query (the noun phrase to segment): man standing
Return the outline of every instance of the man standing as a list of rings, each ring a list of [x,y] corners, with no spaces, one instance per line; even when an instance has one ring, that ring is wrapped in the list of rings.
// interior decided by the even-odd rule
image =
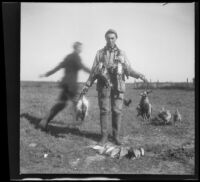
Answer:
[[[97,79],[98,102],[100,110],[100,117],[101,133],[102,137],[100,143],[103,144],[107,141],[108,137],[108,125],[109,103],[111,103],[112,121],[112,126],[113,142],[118,145],[122,144],[121,143],[119,137],[119,133],[120,129],[123,103],[125,88],[125,75],[128,79],[129,76],[133,77],[137,79],[139,78],[145,82],[147,82],[145,76],[140,73],[133,70],[124,52],[125,51],[120,50],[115,43],[118,37],[117,33],[114,29],[110,29],[105,33],[105,38],[107,43],[105,47],[97,52],[90,75],[81,93],[82,95],[86,93],[96,79]]]
[[[56,114],[60,111],[66,106],[66,102],[70,100],[73,101],[73,102],[75,106],[75,98],[77,94],[78,88],[77,79],[79,70],[83,69],[85,72],[90,73],[90,69],[83,65],[81,61],[81,59],[79,55],[81,53],[82,49],[82,43],[78,42],[75,42],[73,46],[74,51],[71,54],[67,55],[65,59],[57,66],[53,69],[42,75],[39,76],[42,77],[47,77],[53,74],[59,70],[63,68],[65,70],[65,74],[59,86],[62,89],[57,102],[51,109],[49,113],[44,117],[38,125],[38,127],[45,131],[47,130],[47,126],[50,121],[54,118]]]

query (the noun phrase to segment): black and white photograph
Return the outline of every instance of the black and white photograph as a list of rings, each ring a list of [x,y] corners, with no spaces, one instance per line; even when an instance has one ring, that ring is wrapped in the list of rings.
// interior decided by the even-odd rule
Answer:
[[[19,137],[20,174],[105,174],[160,175],[194,175],[195,171],[195,22],[195,2],[174,3],[124,3],[120,2],[100,3],[74,3],[64,2],[60,3],[22,2],[20,12],[20,110]]]

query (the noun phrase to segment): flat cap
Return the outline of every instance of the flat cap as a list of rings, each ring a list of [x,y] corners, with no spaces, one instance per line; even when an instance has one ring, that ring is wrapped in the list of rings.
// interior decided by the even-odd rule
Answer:
[[[82,43],[77,41],[73,43],[73,47],[74,49],[78,46],[82,45]]]
[[[118,38],[117,32],[113,29],[110,29],[105,33],[105,37],[108,35],[106,34],[113,33],[117,36],[115,37]]]

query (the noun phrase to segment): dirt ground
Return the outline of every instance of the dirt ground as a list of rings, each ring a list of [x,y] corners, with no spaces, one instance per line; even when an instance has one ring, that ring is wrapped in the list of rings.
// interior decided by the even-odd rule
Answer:
[[[97,93],[94,85],[88,92],[87,97],[90,103],[89,113],[84,122],[80,125],[74,126],[72,122],[72,117],[70,105],[57,115],[49,124],[48,133],[43,132],[35,128],[38,123],[55,102],[60,91],[56,84],[32,82],[21,82],[20,99],[20,173],[26,174],[29,173],[49,173],[74,174],[78,173],[84,174],[88,173],[97,174],[173,174],[190,175],[194,174],[195,163],[194,140],[194,130],[195,124],[194,107],[194,91],[180,90],[155,90],[148,96],[153,106],[153,115],[154,117],[163,106],[173,112],[178,108],[183,118],[182,122],[176,124],[166,125],[156,124],[152,122],[142,121],[141,117],[137,117],[136,107],[140,98],[139,94],[142,90],[133,89],[132,85],[127,85],[126,98],[133,100],[129,107],[124,106],[122,123],[121,136],[122,140],[130,146],[136,147],[143,147],[145,151],[145,155],[138,159],[132,160],[125,158],[121,159],[117,159],[104,156],[100,156],[93,150],[87,147],[89,145],[100,140],[100,130],[99,111],[97,99]],[[111,124],[109,127],[111,134]]]

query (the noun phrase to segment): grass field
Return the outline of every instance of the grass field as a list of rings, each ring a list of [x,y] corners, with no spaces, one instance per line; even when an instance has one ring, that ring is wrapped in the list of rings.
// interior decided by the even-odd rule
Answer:
[[[134,147],[143,147],[145,151],[145,155],[139,159],[133,160],[124,158],[120,160],[107,157],[101,159],[96,157],[96,152],[86,147],[92,143],[100,139],[100,130],[99,111],[97,99],[97,93],[94,85],[89,91],[87,95],[90,103],[89,114],[83,123],[77,127],[72,127],[72,117],[70,107],[66,108],[55,117],[50,124],[48,133],[43,132],[35,128],[35,126],[52,106],[56,100],[60,91],[56,84],[49,83],[29,82],[21,82],[20,99],[20,173],[60,173],[64,174],[73,173],[86,173],[133,174],[194,174],[194,163],[195,158],[194,154],[194,129],[195,125],[194,110],[194,91],[178,90],[171,89],[169,90],[153,90],[149,98],[153,106],[153,116],[164,106],[168,109],[173,112],[178,108],[183,118],[182,122],[176,125],[156,125],[152,123],[143,122],[141,118],[136,118],[136,108],[140,98],[139,93],[143,90],[135,90],[131,85],[127,85],[126,98],[131,98],[133,103],[128,107],[124,107],[123,112],[121,135],[122,139],[130,145]],[[111,124],[109,127],[111,134]],[[44,154],[48,154],[45,158]]]

